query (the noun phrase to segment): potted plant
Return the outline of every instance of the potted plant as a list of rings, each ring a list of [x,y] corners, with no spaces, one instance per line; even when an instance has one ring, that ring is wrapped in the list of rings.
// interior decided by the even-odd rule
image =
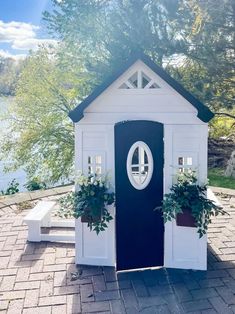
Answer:
[[[196,176],[194,172],[190,172],[186,173],[182,173],[178,174],[176,183],[172,186],[169,193],[164,195],[164,198],[161,207],[155,208],[162,211],[163,216],[164,220],[164,223],[173,219],[176,219],[176,223],[180,226],[191,227],[196,227],[200,238],[205,234],[208,228],[209,223],[211,223],[211,216],[216,216],[219,214],[223,215],[227,213],[221,207],[216,205],[212,200],[207,199],[207,185],[198,185]]]
[[[58,215],[62,217],[67,217],[71,216],[77,219],[81,217],[81,222],[87,223],[89,229],[95,231],[98,235],[100,231],[104,231],[108,226],[107,223],[111,221],[113,218],[110,214],[107,206],[112,205],[115,200],[114,193],[109,191],[107,177],[103,177],[95,175],[83,176],[85,175],[80,175],[77,182],[78,184],[78,188],[76,192],[71,192],[65,196],[60,199],[60,207]]]

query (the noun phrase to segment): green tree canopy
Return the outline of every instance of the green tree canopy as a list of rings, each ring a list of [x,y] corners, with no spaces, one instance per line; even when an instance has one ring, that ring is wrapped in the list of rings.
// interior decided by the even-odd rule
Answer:
[[[143,51],[148,54],[161,65],[165,56],[169,56],[177,52],[181,51],[181,41],[177,39],[174,27],[177,16],[178,5],[178,1],[166,0],[155,1],[145,0],[127,0],[123,1],[119,0],[105,0],[101,1],[89,0],[65,0],[60,2],[53,0],[54,8],[53,13],[45,12],[44,16],[51,34],[56,34],[62,41],[66,43],[68,48],[75,54],[79,51],[85,52],[85,57],[84,62],[89,70],[94,70],[98,76],[102,78],[123,62],[134,52]]]
[[[15,168],[24,166],[30,177],[36,176],[40,177],[48,183],[53,183],[61,179],[69,177],[73,163],[74,153],[74,135],[73,126],[68,117],[68,113],[75,105],[78,100],[87,93],[86,87],[84,83],[88,81],[88,76],[87,72],[83,70],[82,66],[67,63],[65,57],[60,59],[53,48],[43,48],[31,54],[26,60],[18,82],[15,100],[10,107],[7,115],[9,127],[5,136],[2,146],[2,156],[13,161],[13,167]]]
[[[182,0],[180,8],[181,13],[177,21],[177,30],[183,25],[180,35],[185,44],[184,47],[184,54],[187,58],[184,66],[179,71],[183,81],[186,86],[194,83],[196,87],[192,89],[201,99],[205,103],[211,107],[216,111],[223,109],[233,109],[235,98],[235,4],[234,0],[210,0],[206,1],[200,0]],[[189,79],[192,72],[192,80]]]
[[[75,55],[79,51],[85,52],[84,64],[89,70],[94,70],[98,79],[103,77],[127,58],[132,52],[143,51],[161,65],[169,61],[172,56],[185,61],[183,66],[176,65],[167,69],[179,80],[206,104],[216,110],[223,108],[231,109],[234,104],[234,86],[235,80],[234,76],[235,38],[235,5],[234,0],[161,0],[157,1],[145,0],[104,0],[100,1],[92,0],[64,0],[60,2],[53,0],[55,10],[51,13],[45,12],[44,16],[49,29],[67,44],[68,49]],[[188,75],[193,69],[193,76]]]

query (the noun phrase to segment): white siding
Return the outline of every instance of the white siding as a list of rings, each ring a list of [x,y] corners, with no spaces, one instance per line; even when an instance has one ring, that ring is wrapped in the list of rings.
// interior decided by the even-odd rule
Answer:
[[[177,162],[179,156],[192,157],[193,163],[193,168],[197,171],[200,183],[205,183],[207,175],[207,125],[200,126],[193,125],[189,126],[185,125],[167,125],[165,128],[165,161],[164,176],[165,180],[164,185],[164,193],[168,193],[174,179],[178,167]],[[164,263],[166,267],[190,269],[198,269],[205,270],[207,266],[207,237],[205,236],[200,239],[196,228],[186,227],[181,227],[176,225],[176,221],[165,223],[165,250]]]
[[[85,113],[84,117],[79,123],[79,125],[94,125],[92,124],[101,125],[106,125],[108,124],[113,125],[121,121],[132,120],[142,120],[157,121],[164,124],[170,124],[168,125],[176,124],[183,125],[181,124],[196,125],[200,125],[205,124],[194,115],[190,113],[167,113],[149,112],[151,113],[141,112],[142,113],[133,112],[127,113],[123,112],[121,113]]]
[[[127,119],[140,119],[141,116],[145,119],[158,121],[162,123],[174,123],[178,124],[183,123],[188,123],[201,124],[201,120],[197,118],[197,110],[191,104],[144,64],[143,62],[138,61],[118,79],[90,104],[84,113],[84,118],[79,122],[80,124],[99,123],[110,124]],[[133,73],[139,69],[142,70],[153,77],[161,87],[158,89],[126,89],[128,90],[119,89],[119,86]]]
[[[112,185],[114,186],[114,162],[113,151],[114,153],[113,142],[113,131],[107,126],[88,126],[82,127],[77,124],[75,129],[76,139],[76,152],[75,156],[76,160],[76,168],[77,172],[81,171],[86,175],[88,171],[88,156],[94,157],[98,155],[101,156],[102,161],[101,165],[102,169],[102,173],[109,173]],[[87,224],[81,223],[80,218],[76,222],[76,239],[75,243],[76,249],[76,263],[79,264],[115,266],[115,238],[114,225],[115,219],[109,223],[109,228],[102,232],[97,236],[95,232],[91,232],[87,226]],[[110,212],[114,218],[115,213],[113,207],[110,207]]]

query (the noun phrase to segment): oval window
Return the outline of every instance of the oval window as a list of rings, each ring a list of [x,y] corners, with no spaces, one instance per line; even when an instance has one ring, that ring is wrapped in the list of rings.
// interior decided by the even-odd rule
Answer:
[[[143,142],[142,141],[138,141],[132,145],[129,151],[127,158],[127,171],[128,177],[133,187],[139,190],[146,188],[150,181],[152,176],[153,170],[153,159],[151,151],[147,145]]]

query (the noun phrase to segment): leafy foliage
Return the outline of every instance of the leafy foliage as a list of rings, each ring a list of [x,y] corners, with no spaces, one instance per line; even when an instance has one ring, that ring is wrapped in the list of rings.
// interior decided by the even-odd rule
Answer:
[[[12,160],[13,164],[9,170],[14,170],[20,167],[24,167],[28,174],[29,178],[37,177],[48,184],[55,183],[60,179],[64,180],[70,177],[73,172],[74,144],[74,134],[73,125],[68,117],[68,113],[75,105],[81,94],[87,92],[84,82],[88,76],[78,64],[76,68],[66,62],[66,53],[60,59],[56,53],[63,53],[57,46],[56,50],[53,48],[43,48],[33,53],[27,58],[18,83],[15,100],[8,108],[8,113],[4,116],[8,123],[8,127],[6,131],[3,135],[4,139],[1,144],[2,159]]]
[[[234,106],[235,88],[234,67],[235,55],[234,34],[235,8],[233,0],[211,0],[207,1],[199,0],[181,0],[177,1],[167,0],[154,1],[146,0],[135,1],[131,0],[98,1],[94,0],[68,0],[60,1],[53,0],[54,12],[44,12],[44,17],[51,32],[60,37],[66,44],[68,49],[73,55],[82,53],[84,64],[89,71],[95,71],[98,81],[127,59],[132,52],[143,51],[159,64],[171,64],[166,68],[202,101],[215,110],[223,108],[230,109]],[[171,62],[175,56],[176,63]]]
[[[174,21],[177,16],[178,1],[166,0],[154,1],[144,0],[110,1],[80,0],[65,0],[60,2],[53,0],[54,8],[53,13],[45,12],[44,17],[51,32],[58,35],[67,45],[67,48],[74,54],[79,52],[85,57],[83,61],[89,71],[95,71],[99,80],[103,78],[114,69],[116,69],[125,60],[129,58],[130,53],[142,51],[148,54],[161,65],[165,56],[169,56],[180,51],[180,42],[175,35],[174,26]]]
[[[186,86],[195,84],[189,88],[206,104],[216,111],[222,108],[232,109],[234,105],[235,89],[234,62],[235,64],[235,39],[234,35],[235,23],[235,6],[233,0],[210,0],[206,1],[200,0],[182,0],[180,3],[179,15],[176,21],[178,32],[184,43],[183,54],[186,58],[183,67],[179,69],[182,80]]]
[[[41,182],[39,178],[35,177],[33,178],[32,179],[32,180],[27,181],[25,185],[24,186],[28,191],[32,191],[44,189],[46,188],[46,184],[43,182]]]
[[[209,223],[211,223],[211,216],[216,216],[219,214],[223,215],[227,213],[220,207],[206,197],[207,187],[206,185],[197,185],[197,179],[194,173],[183,173],[178,175],[177,183],[172,186],[170,190],[172,192],[165,194],[161,209],[163,214],[164,222],[171,221],[172,219],[176,219],[177,213],[183,213],[183,209],[190,209],[193,217],[195,218],[196,224],[200,238],[205,234],[208,228]]]
[[[91,175],[87,177],[81,175],[78,182],[79,184],[79,190],[76,192],[72,192],[68,194],[60,199],[60,209],[58,213],[59,216],[67,218],[71,216],[77,219],[81,217],[87,218],[89,228],[99,234],[99,232],[104,231],[108,227],[107,223],[113,219],[109,212],[107,208],[108,205],[112,205],[114,202],[114,193],[108,191],[107,179]]]
[[[1,195],[11,195],[15,194],[19,192],[19,183],[15,180],[17,179],[13,179],[8,185],[7,189],[5,190],[7,191],[3,191],[3,189],[0,194]]]
[[[211,121],[210,125],[209,134],[211,138],[219,138],[221,137],[235,139],[235,122],[234,118],[226,116],[221,115],[223,116],[218,115]],[[229,112],[235,116],[235,110],[233,110]]]

